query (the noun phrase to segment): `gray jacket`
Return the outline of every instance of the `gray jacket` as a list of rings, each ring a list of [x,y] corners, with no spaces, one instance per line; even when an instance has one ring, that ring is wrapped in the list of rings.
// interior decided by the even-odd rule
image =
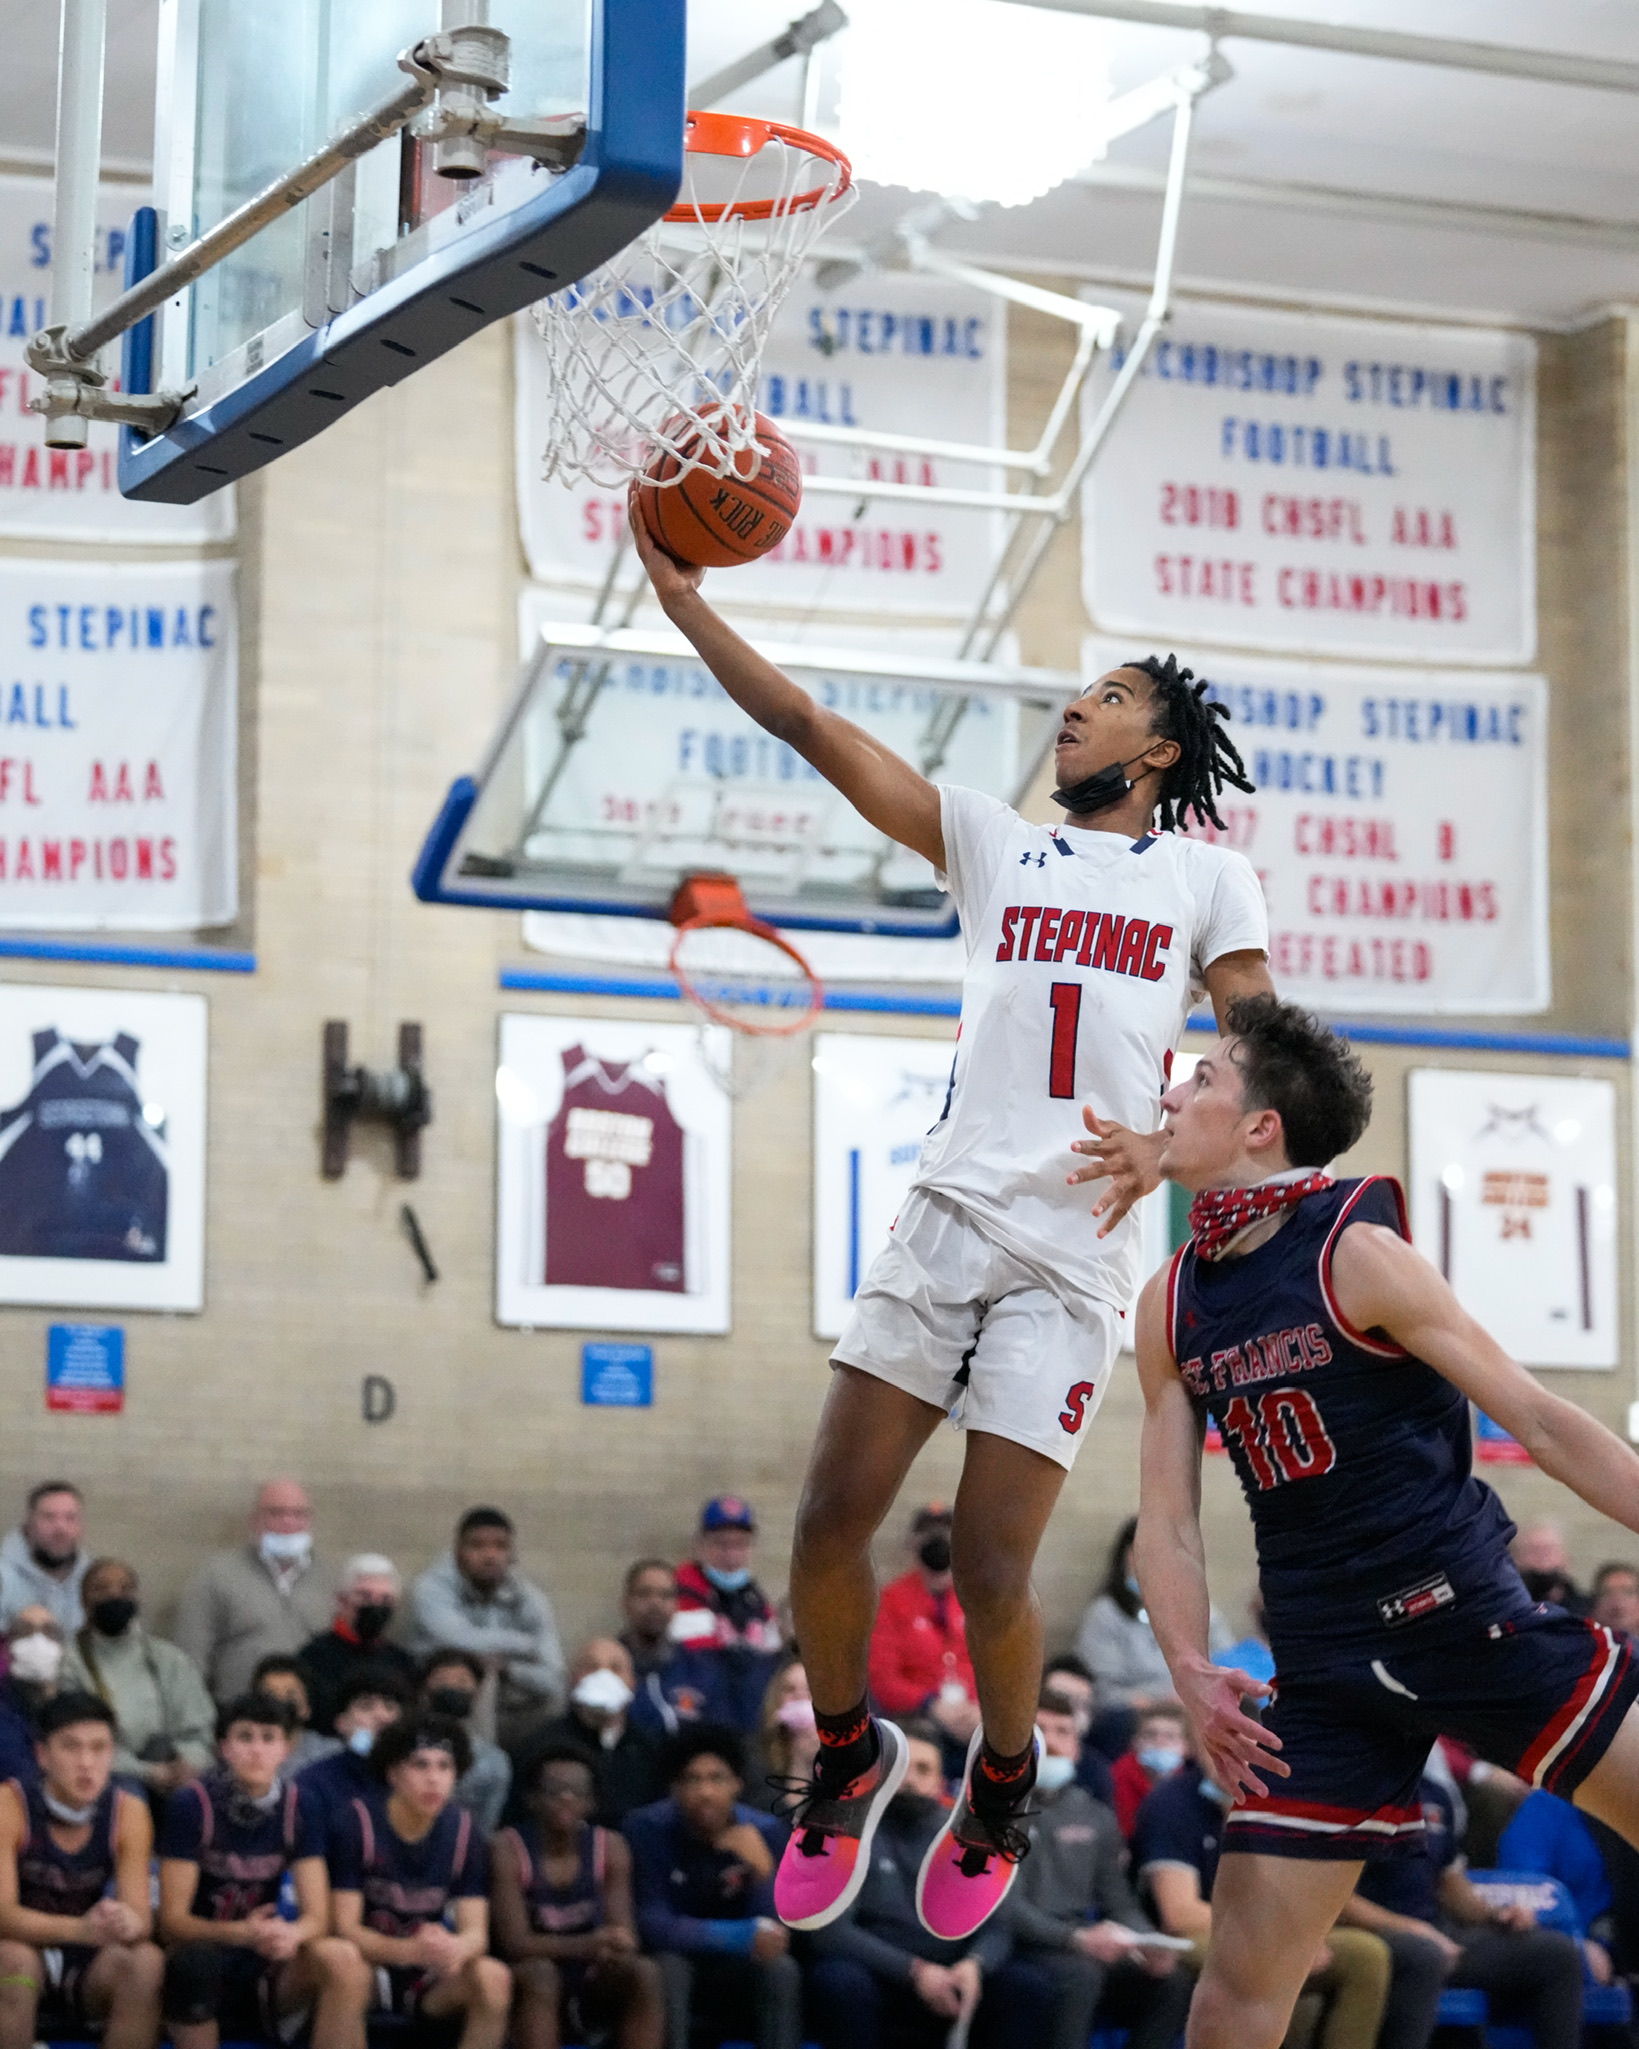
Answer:
[[[1130,1618],[1109,1594],[1101,1594],[1087,1607],[1074,1648],[1093,1674],[1098,1686],[1099,1707],[1131,1706],[1135,1700],[1169,1700],[1175,1697],[1174,1683],[1145,1611]],[[1232,1638],[1216,1608],[1210,1610],[1209,1647],[1213,1656],[1228,1648]]]
[[[120,1638],[108,1639],[87,1628],[71,1640],[63,1666],[62,1687],[83,1689],[105,1700],[118,1719],[115,1771],[145,1779],[140,1754],[153,1738],[164,1737],[196,1773],[205,1771],[213,1757],[215,1709],[196,1666],[176,1645],[148,1635],[139,1622],[133,1622]]]
[[[471,1812],[486,1833],[492,1835],[499,1825],[512,1782],[512,1763],[506,1752],[497,1744],[468,1729],[473,1751],[473,1763],[457,1784],[454,1797],[457,1803]]]
[[[1041,1810],[1030,1821],[1031,1852],[1022,1864],[1005,1913],[1020,1949],[1064,1950],[1076,1929],[1096,1919],[1110,1920],[1137,1931],[1154,1932],[1154,1924],[1140,1908],[1125,1869],[1125,1848],[1114,1813],[1074,1781],[1054,1795],[1034,1794]]]
[[[213,1554],[185,1588],[176,1617],[174,1639],[199,1668],[213,1697],[224,1703],[247,1690],[257,1662],[273,1652],[293,1654],[329,1624],[334,1610],[335,1573],[313,1556],[283,1590],[257,1548],[249,1543]]]
[[[0,1542],[0,1628],[8,1627],[15,1614],[24,1607],[39,1604],[50,1611],[68,1638],[84,1622],[80,1587],[91,1558],[82,1549],[67,1576],[57,1578],[37,1564],[21,1528],[12,1528]]]
[[[546,1594],[513,1568],[492,1597],[481,1596],[458,1570],[451,1550],[418,1578],[413,1587],[414,1649],[419,1657],[442,1646],[505,1659],[501,1690],[502,1704],[559,1705],[564,1693],[567,1667],[551,1604]]]

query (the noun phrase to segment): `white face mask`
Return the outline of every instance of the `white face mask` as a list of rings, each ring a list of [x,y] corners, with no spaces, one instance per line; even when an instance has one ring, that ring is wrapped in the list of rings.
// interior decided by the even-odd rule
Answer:
[[[1070,1758],[1049,1754],[1038,1757],[1037,1764],[1036,1784],[1043,1793],[1052,1794],[1061,1790],[1075,1778],[1076,1762]]]
[[[357,1727],[346,1738],[347,1748],[359,1757],[368,1757],[374,1747],[375,1733],[372,1729],[365,1727]]]
[[[571,1699],[574,1704],[595,1712],[618,1714],[628,1706],[634,1697],[632,1691],[616,1672],[602,1667],[586,1675],[573,1689]]]
[[[311,1555],[312,1541],[310,1532],[270,1532],[263,1532],[259,1539],[259,1550],[262,1557],[270,1563],[284,1564],[293,1563],[305,1563]]]
[[[54,1683],[60,1674],[64,1656],[64,1647],[50,1636],[37,1632],[15,1639],[10,1646],[10,1669],[13,1676],[25,1683],[47,1685]]]

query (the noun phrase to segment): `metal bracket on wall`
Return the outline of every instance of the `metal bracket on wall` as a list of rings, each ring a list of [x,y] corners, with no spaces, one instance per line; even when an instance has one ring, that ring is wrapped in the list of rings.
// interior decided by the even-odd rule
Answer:
[[[398,1066],[380,1070],[348,1065],[348,1027],[345,1021],[328,1020],[323,1027],[322,1105],[323,1119],[323,1174],[326,1179],[340,1179],[348,1163],[352,1123],[359,1116],[389,1124],[394,1131],[396,1172],[401,1179],[418,1179],[421,1166],[421,1132],[432,1120],[432,1100],[422,1069],[423,1037],[420,1022],[402,1022],[399,1027]]]

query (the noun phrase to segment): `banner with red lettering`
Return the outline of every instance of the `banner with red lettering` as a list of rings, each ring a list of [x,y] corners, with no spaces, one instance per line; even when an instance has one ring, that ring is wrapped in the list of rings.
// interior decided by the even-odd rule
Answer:
[[[233,564],[225,561],[105,563],[0,557],[0,929],[97,930],[187,930],[230,923],[237,914],[236,733],[236,642]]]
[[[1098,630],[1296,653],[1502,666],[1535,657],[1535,343],[1518,333],[1305,314],[1184,299],[1135,382],[1085,485],[1083,593]],[[1097,293],[1124,314],[1129,344],[1143,306],[1136,297]],[[1103,399],[1120,351],[1088,383],[1087,406]]]
[[[1326,666],[1179,647],[1178,656],[1206,678],[1233,715],[1228,729],[1257,788],[1250,797],[1226,790],[1218,803],[1227,831],[1191,829],[1243,851],[1259,872],[1269,906],[1272,974],[1282,995],[1330,1014],[1535,1013],[1551,1001],[1547,900],[1546,683],[1539,675]],[[1135,652],[1125,641],[1090,640],[1083,645],[1084,672],[1091,680]]]

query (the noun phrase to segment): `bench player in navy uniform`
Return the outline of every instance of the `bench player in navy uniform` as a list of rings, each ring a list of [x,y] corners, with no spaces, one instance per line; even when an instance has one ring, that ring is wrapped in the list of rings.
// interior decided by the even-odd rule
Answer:
[[[222,2037],[279,2039],[281,2023],[311,2008],[313,2049],[355,2049],[372,1988],[370,1971],[354,1947],[329,1934],[330,1906],[322,1808],[287,1772],[295,1711],[285,1702],[253,1693],[230,1703],[218,1714],[218,1768],[172,1794],[160,1834],[160,1934],[169,1947],[165,1978],[165,2013],[174,2049],[218,2049]],[[295,1918],[283,1919],[279,1908],[287,1876],[294,1896]]]
[[[589,1754],[566,1743],[545,1749],[533,1763],[534,1781],[525,1788],[526,1820],[497,1834],[492,1847],[491,1907],[496,1951],[513,1968],[515,1987],[511,2029],[512,2049],[559,2049],[562,2042],[593,2035],[619,2049],[663,2049],[664,2015],[659,1968],[639,1954],[632,1899],[630,1851],[620,1834],[593,1824],[598,1802],[597,1771]]]
[[[1430,1744],[1443,1733],[1639,1841],[1639,1668],[1610,1631],[1533,1600],[1506,1552],[1514,1528],[1498,1498],[1472,1474],[1470,1399],[1523,1443],[1541,1468],[1612,1519],[1639,1530],[1639,1457],[1593,1418],[1535,1383],[1463,1310],[1440,1275],[1410,1246],[1399,1184],[1383,1177],[1334,1181],[1323,1169],[1359,1139],[1370,1117],[1371,1082],[1346,1044],[1295,1007],[1261,996],[1230,1005],[1227,1036],[1165,1100],[1164,1173],[1194,1192],[1191,1243],[1142,1292],[1137,1353],[1146,1404],[1137,1564],[1151,1621],[1215,1777],[1234,1793],[1213,1898],[1213,1942],[1190,2016],[1190,2049],[1276,2049],[1309,1963],[1369,1860],[1421,1853],[1425,1827],[1418,1786]],[[1274,1688],[1209,1662],[1207,1588],[1199,1509],[1203,1430],[1215,1417],[1252,1510],[1275,1675]],[[1273,1694],[1264,1724],[1243,1712],[1242,1699]]]
[[[97,2027],[106,2049],[154,2049],[160,2030],[161,1952],[152,1941],[149,1879],[152,1827],[146,1800],[112,1782],[115,1736],[113,1711],[93,1695],[66,1693],[47,1700],[36,1718],[39,1777],[25,1787],[13,1780],[0,1790],[0,2049],[30,2049],[41,2027],[78,2034]]]
[[[422,1713],[392,1724],[378,1735],[369,1759],[384,1797],[356,1799],[331,1830],[329,1858],[335,1932],[353,1944],[376,1973],[376,2008],[421,2021],[460,2023],[460,2049],[501,2049],[513,1988],[508,1966],[487,1954],[489,1861],[484,1839],[470,1812],[454,1803],[455,1784],[471,1766],[467,1732],[452,1718]]]

